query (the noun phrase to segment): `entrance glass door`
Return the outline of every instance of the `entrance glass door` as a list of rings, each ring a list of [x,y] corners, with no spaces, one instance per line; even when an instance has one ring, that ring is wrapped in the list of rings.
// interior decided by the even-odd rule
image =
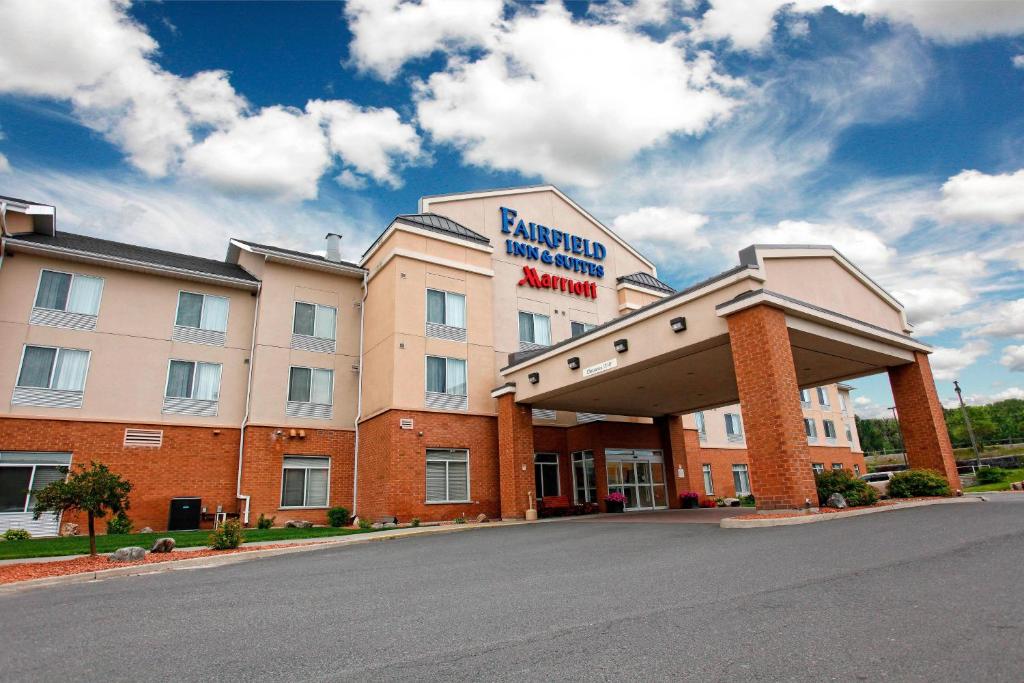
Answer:
[[[610,449],[605,452],[609,493],[622,493],[626,500],[624,508],[631,510],[656,509],[668,507],[663,458],[660,451],[644,450],[614,450]]]

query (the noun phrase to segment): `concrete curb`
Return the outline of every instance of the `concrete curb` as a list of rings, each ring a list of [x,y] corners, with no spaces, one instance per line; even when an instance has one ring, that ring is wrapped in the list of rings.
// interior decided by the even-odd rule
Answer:
[[[144,575],[227,565],[264,558],[359,544],[400,539],[409,537],[532,524],[525,521],[494,521],[486,523],[481,523],[410,528],[345,536],[329,540],[308,542],[302,545],[286,547],[269,547],[224,555],[174,560],[151,564],[133,565],[102,570],[22,581],[0,585],[0,596],[32,589],[58,585],[94,582],[110,578]],[[201,546],[198,550],[207,549]]]
[[[721,520],[719,527],[729,529],[761,528],[816,523],[912,508],[948,504],[975,503],[984,502],[984,498],[969,496],[964,497],[910,502],[838,513],[809,514],[795,517],[759,519],[748,519],[726,518]]]

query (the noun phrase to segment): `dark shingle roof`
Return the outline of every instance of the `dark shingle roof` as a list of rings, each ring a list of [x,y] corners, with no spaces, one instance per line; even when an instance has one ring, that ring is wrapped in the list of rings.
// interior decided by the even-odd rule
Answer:
[[[198,273],[254,282],[258,281],[236,264],[184,254],[70,233],[61,232],[53,236],[35,233],[14,235],[8,238],[8,243],[46,246],[77,251],[100,257],[107,257],[172,268]]]
[[[279,253],[288,256],[292,256],[319,262],[330,265],[339,265],[361,269],[357,264],[346,261],[331,261],[320,255],[294,250],[287,249],[271,245],[262,244],[236,238],[233,238],[233,241],[252,247],[256,249]]]
[[[669,294],[676,292],[673,288],[650,274],[641,272],[634,273],[618,277],[616,282],[626,282],[638,286],[664,293]]]

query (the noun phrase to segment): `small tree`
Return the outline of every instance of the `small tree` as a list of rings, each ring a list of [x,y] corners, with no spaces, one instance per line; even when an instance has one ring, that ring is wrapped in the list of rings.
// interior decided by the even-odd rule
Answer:
[[[130,507],[128,496],[133,486],[102,464],[91,462],[89,469],[81,464],[79,470],[71,474],[66,481],[56,481],[35,492],[34,518],[38,519],[44,512],[60,513],[75,510],[85,512],[87,516],[91,556],[96,554],[95,517],[104,518],[107,513],[118,514]]]

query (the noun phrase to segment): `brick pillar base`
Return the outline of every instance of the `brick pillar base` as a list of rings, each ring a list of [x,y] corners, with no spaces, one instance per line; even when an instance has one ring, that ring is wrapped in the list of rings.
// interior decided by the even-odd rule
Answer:
[[[507,393],[498,397],[498,439],[501,513],[502,519],[523,518],[531,500],[536,508],[536,493],[533,462],[534,455],[532,413],[531,406],[516,404],[514,393]]]
[[[784,312],[761,304],[738,312],[727,318],[734,367],[746,435],[751,491],[755,497],[757,508],[767,510],[804,508],[807,500],[814,507],[818,502],[806,437],[792,352]]]
[[[890,368],[888,373],[903,439],[908,465],[912,468],[934,470],[946,478],[953,492],[961,488],[951,444],[927,355],[915,351],[915,362]]]
[[[668,504],[670,508],[678,508],[682,506],[678,496],[683,492],[692,488],[689,483],[693,475],[687,466],[685,439],[682,418],[674,416],[655,417],[654,423],[659,429],[662,438],[667,488]],[[676,477],[679,466],[683,466],[686,476],[682,478]]]

